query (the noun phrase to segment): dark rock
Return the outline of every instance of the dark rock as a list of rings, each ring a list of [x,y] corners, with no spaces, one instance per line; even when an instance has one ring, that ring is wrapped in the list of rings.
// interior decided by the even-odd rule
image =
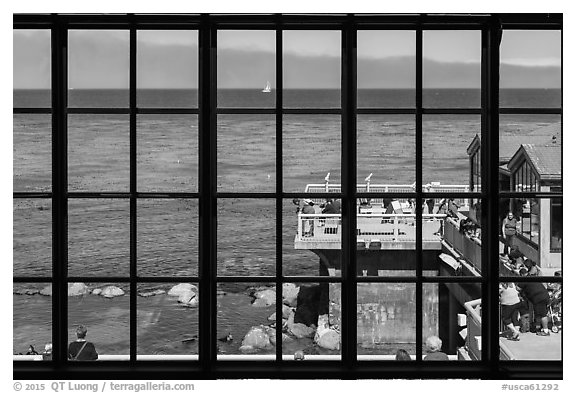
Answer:
[[[307,326],[313,325],[317,325],[319,312],[318,311],[320,300],[320,285],[312,285],[306,286],[302,285],[297,296],[297,305],[294,317],[294,323],[301,323]]]

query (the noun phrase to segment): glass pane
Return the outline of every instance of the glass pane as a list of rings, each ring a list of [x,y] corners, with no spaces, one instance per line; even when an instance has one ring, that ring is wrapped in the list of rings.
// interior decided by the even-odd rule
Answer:
[[[282,343],[283,360],[341,360],[341,339],[340,335],[341,317],[341,284],[337,283],[283,283],[283,294],[282,317],[283,322]],[[269,317],[275,322],[275,313]]]
[[[263,360],[275,360],[275,343],[274,322],[268,319],[275,310],[276,287],[272,284],[262,283],[219,283],[217,295],[217,318],[218,360],[258,359]]]
[[[69,199],[68,204],[68,240],[69,276],[129,276],[130,246],[130,212],[128,200],[114,199]]]
[[[561,107],[561,66],[562,62],[561,31],[545,30],[504,30],[500,48],[500,107]]]
[[[274,192],[276,188],[276,124],[274,116],[251,115],[219,115],[218,120],[218,138],[217,142],[218,168],[218,191],[227,192]]]
[[[129,30],[69,30],[68,62],[69,60],[68,98],[70,107],[128,107],[129,93]]]
[[[500,283],[500,354],[500,360],[562,360],[562,285],[558,283],[535,282],[515,283]]]
[[[51,284],[45,283],[13,283],[13,295],[12,299],[13,307],[13,360],[52,360],[52,351],[51,347],[52,339],[52,317]]]
[[[137,47],[137,95],[139,107],[164,107],[168,108],[185,107],[198,107],[197,91],[198,85],[198,32],[193,30],[138,30],[137,35],[138,42]]]
[[[284,192],[315,192],[325,192],[327,186],[329,192],[340,192],[341,166],[341,121],[340,116],[328,115],[288,115],[283,117],[283,162]]]
[[[276,270],[276,238],[275,233],[276,202],[272,199],[218,199],[218,226],[217,243],[218,276],[259,276],[274,275]]]
[[[340,107],[341,71],[341,31],[329,31],[288,30],[283,32],[283,65],[284,107],[313,108]]]
[[[407,115],[358,115],[357,172],[358,183],[366,186],[358,187],[358,191],[381,192],[416,192],[411,186],[415,180],[415,116]]]
[[[334,210],[326,210],[326,200],[317,198],[309,199],[284,199],[283,204],[283,274],[290,276],[341,276],[341,220],[337,214],[341,214],[340,201],[334,200]],[[328,213],[329,211],[336,211],[336,213]],[[308,204],[311,200],[313,205]]]
[[[470,172],[472,168],[470,158],[468,154],[469,148],[474,142],[475,136],[481,134],[481,123],[480,116],[470,115],[424,115],[422,124],[423,132],[423,160],[422,164],[423,176],[423,190],[431,192],[468,192],[470,188]]]
[[[217,72],[218,94],[218,107],[275,107],[275,100],[276,67],[275,60],[276,36],[275,31],[225,30],[218,30]]]
[[[562,198],[516,198],[512,199],[502,199],[499,206],[501,223],[500,244],[500,276],[553,276],[561,274],[562,267],[563,207]]]
[[[52,203],[51,199],[13,199],[13,276],[52,276]]]
[[[403,283],[360,283],[357,288],[358,292],[357,317],[357,351],[359,360],[414,360],[416,353],[416,319],[415,284]],[[425,319],[423,328],[427,327]]]
[[[415,106],[415,55],[416,51],[415,44],[415,31],[373,30],[359,30],[357,40],[357,67],[358,107],[385,107],[402,108]]]
[[[51,190],[52,176],[52,127],[50,115],[35,115],[28,114],[24,115],[13,115],[13,190],[16,192],[43,192]]]
[[[413,208],[414,203],[412,199],[373,198],[359,198],[357,205],[357,276],[410,276],[415,275],[416,263],[416,217]],[[428,232],[423,231],[423,241],[424,257],[425,261],[432,260],[437,251],[441,247],[440,240],[435,237],[431,240],[427,236]],[[436,227],[440,228],[440,223],[437,223]],[[426,264],[425,269],[429,268]]]
[[[560,115],[500,115],[499,155],[499,177],[501,190],[506,191],[510,190],[517,191],[562,191],[562,124]],[[527,176],[527,168],[531,168]]]
[[[13,30],[13,107],[51,107],[51,30]]]
[[[71,191],[129,191],[129,184],[130,155],[129,150],[129,120],[127,115],[69,115],[68,120],[68,186]]]
[[[138,199],[137,204],[137,216],[138,276],[196,276],[198,271],[198,201],[189,199]]]
[[[69,284],[68,293],[68,339],[69,345],[68,354],[69,358],[86,361],[96,360],[103,361],[129,360],[130,346],[130,306],[129,285],[125,283],[90,283],[89,285],[79,282]],[[83,342],[79,339],[85,339],[87,343],[82,351]]]
[[[423,216],[423,236],[430,238],[439,234],[436,239],[444,243],[436,260],[438,264],[438,274],[442,276],[480,276],[482,263],[482,223],[481,219],[482,211],[481,200],[475,200],[442,198],[444,199],[426,199]],[[433,214],[428,213],[432,208]],[[445,248],[444,244],[450,246]]]
[[[423,327],[422,336],[424,361],[459,360],[481,360],[481,329],[482,313],[480,308],[481,298],[481,283],[458,283],[423,283]]]
[[[147,283],[138,285],[138,317],[137,328],[138,360],[197,360],[199,338],[198,313],[198,286],[190,283]]]
[[[481,47],[481,32],[472,30],[452,31],[433,30],[435,31],[423,31],[423,106],[433,108],[459,108],[480,107]]]
[[[142,192],[198,192],[198,115],[138,115],[137,160],[138,190]]]

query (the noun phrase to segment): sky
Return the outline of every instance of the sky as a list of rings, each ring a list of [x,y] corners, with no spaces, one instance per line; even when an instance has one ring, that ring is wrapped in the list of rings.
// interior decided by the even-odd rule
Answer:
[[[69,32],[69,86],[73,88],[128,88],[129,40],[128,31],[76,31]],[[198,36],[196,31],[139,31],[138,36],[138,86],[144,88],[195,88],[197,84],[197,44]],[[501,87],[558,88],[560,84],[560,31],[505,31],[501,47]],[[291,31],[283,32],[284,88],[338,88],[340,84],[341,33],[337,31]],[[415,33],[411,31],[358,31],[358,88],[414,88]],[[424,73],[423,80],[424,88],[478,88],[480,84],[480,31],[424,31],[423,40]],[[274,88],[275,78],[275,31],[235,31],[218,32],[218,87],[223,88],[261,88],[269,80]],[[50,84],[50,32],[29,30],[25,31],[14,31],[14,79],[14,88],[48,88]]]

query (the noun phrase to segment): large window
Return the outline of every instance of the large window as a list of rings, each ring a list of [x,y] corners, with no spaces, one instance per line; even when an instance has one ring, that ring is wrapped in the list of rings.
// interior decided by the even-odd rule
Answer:
[[[14,21],[14,332],[14,368],[18,378],[31,377],[29,370],[57,370],[96,379],[103,368],[113,367],[137,377],[151,363],[157,371],[184,378],[297,376],[312,372],[317,377],[341,378],[344,372],[355,377],[397,378],[400,366],[404,377],[505,378],[513,372],[527,372],[520,360],[530,360],[543,376],[560,376],[562,206],[561,167],[546,150],[561,147],[561,123],[551,120],[546,130],[534,131],[541,116],[561,115],[558,54],[547,47],[560,44],[562,16],[471,15],[371,16],[126,15],[16,15]],[[500,288],[514,282],[519,288],[540,280],[560,304],[546,309],[555,331],[550,338],[532,333],[521,345],[549,338],[549,349],[530,359],[501,323]],[[532,159],[545,155],[547,165],[539,168],[547,186],[536,188],[536,175],[526,165],[511,174],[508,163],[522,146],[541,141],[530,153]],[[81,324],[99,354],[97,362],[79,364],[70,360],[69,346]],[[505,249],[517,245],[525,259],[533,259],[545,278],[526,276]],[[504,215],[510,211],[517,217],[514,237],[502,232]],[[516,50],[535,41],[547,48],[542,58]],[[543,311],[529,300],[526,316],[536,329]],[[544,75],[539,61],[551,61]],[[504,116],[523,121],[521,128]],[[544,80],[533,86],[535,74]],[[531,204],[525,215],[522,201]],[[443,360],[432,368],[430,359]],[[53,352],[41,354],[50,343]],[[499,189],[507,180],[511,188]]]

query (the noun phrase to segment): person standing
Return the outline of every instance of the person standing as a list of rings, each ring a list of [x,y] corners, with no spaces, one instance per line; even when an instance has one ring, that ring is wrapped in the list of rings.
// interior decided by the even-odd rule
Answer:
[[[70,343],[68,351],[68,358],[71,360],[85,361],[86,360],[98,360],[98,354],[93,343],[86,341],[87,328],[83,325],[79,325],[76,330],[77,340]]]
[[[519,329],[514,325],[513,320],[517,319],[518,314],[521,306],[521,302],[518,291],[514,283],[510,282],[501,284],[500,291],[501,316],[504,323],[510,330],[513,334],[507,339],[514,341],[519,341],[520,333]]]
[[[514,216],[512,212],[509,212],[506,218],[504,218],[502,226],[502,233],[505,239],[504,246],[504,254],[508,255],[510,251],[510,247],[512,246],[512,240],[517,233],[517,229],[516,229],[518,221]]]

